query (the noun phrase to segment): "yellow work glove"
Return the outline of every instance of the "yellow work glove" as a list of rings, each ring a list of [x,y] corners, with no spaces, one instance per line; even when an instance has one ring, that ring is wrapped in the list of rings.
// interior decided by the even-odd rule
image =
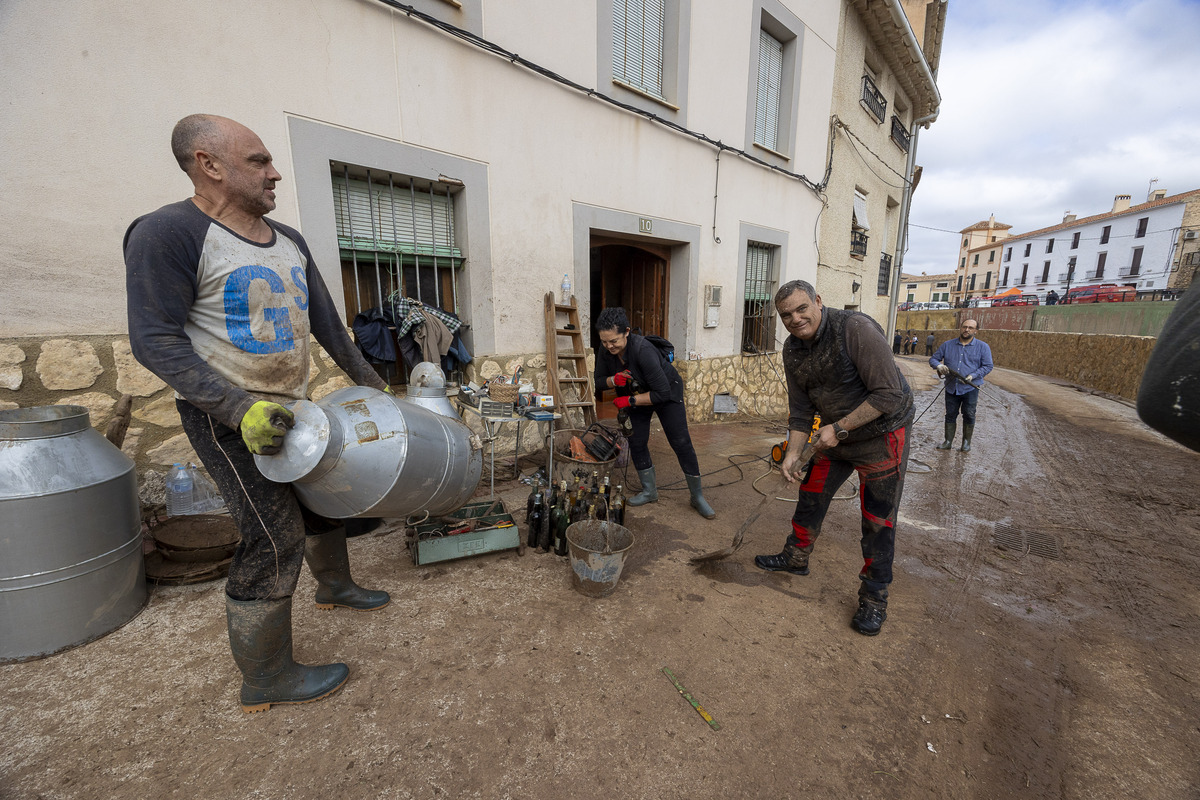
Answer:
[[[285,432],[294,426],[294,414],[282,405],[266,401],[259,401],[254,403],[244,416],[239,426],[242,437],[251,453],[261,455],[274,455],[281,451]]]
[[[389,394],[394,396],[394,393],[391,386],[390,385],[386,385],[384,391]]]

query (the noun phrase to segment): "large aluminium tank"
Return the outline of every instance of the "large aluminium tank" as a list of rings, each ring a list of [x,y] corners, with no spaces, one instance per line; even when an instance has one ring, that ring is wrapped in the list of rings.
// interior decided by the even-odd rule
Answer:
[[[91,426],[88,409],[67,405],[0,410],[0,663],[40,657],[102,637],[136,616],[147,601],[137,480],[133,462]]]
[[[295,415],[295,426],[287,432],[281,452],[273,456],[256,455],[255,462],[264,476],[276,482],[291,483],[305,506],[324,516],[337,519],[356,517],[402,517],[425,511],[435,517],[463,507],[479,485],[483,464],[482,441],[464,422],[369,387],[355,386],[334,391],[316,403],[302,400],[288,405]]]

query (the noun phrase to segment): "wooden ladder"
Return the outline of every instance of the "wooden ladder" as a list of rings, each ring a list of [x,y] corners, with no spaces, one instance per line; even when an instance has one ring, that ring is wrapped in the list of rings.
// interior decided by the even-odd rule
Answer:
[[[554,399],[556,412],[562,414],[564,424],[569,427],[574,425],[574,418],[570,411],[577,408],[582,413],[583,421],[579,428],[585,429],[597,420],[591,376],[587,375],[585,347],[575,295],[571,296],[569,305],[557,303],[553,291],[545,294],[545,312],[548,389]],[[568,338],[570,346],[559,352],[558,337]],[[559,368],[567,370],[568,377],[559,377]],[[560,315],[565,315],[566,319],[560,328]]]

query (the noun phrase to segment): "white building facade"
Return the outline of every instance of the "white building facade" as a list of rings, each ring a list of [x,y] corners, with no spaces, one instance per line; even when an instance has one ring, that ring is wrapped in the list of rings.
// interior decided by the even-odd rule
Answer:
[[[1036,294],[1043,303],[1050,289],[1063,297],[1070,288],[1107,284],[1136,287],[1140,296],[1157,296],[1167,289],[1182,235],[1185,209],[1200,198],[1200,192],[1190,192],[1169,197],[1163,192],[1156,192],[1145,203],[1130,206],[1130,195],[1118,195],[1110,212],[1079,219],[1070,214],[1059,224],[1027,233],[1015,235],[1003,240],[996,290],[1000,292],[1016,287],[1024,294]]]
[[[0,82],[8,109],[0,118],[0,212],[7,223],[0,231],[0,409],[72,399],[105,410],[131,385],[120,370],[137,370],[128,357],[122,235],[133,219],[193,192],[168,148],[174,122],[198,111],[231,117],[258,132],[283,176],[273,218],[301,230],[347,323],[395,294],[442,307],[466,323],[462,341],[479,362],[541,369],[537,356],[546,352],[544,296],[569,277],[585,329],[603,306],[626,306],[635,327],[670,338],[688,383],[689,411],[712,410],[714,393],[784,395],[781,383],[738,374],[748,337],[776,358],[785,333],[767,302],[787,279],[817,280],[817,233],[829,160],[830,116],[842,4],[839,0],[593,0],[589,2],[462,0],[313,0],[301,9],[286,0],[256,2],[250,23],[244,2],[213,0],[199,8],[154,0],[44,4],[20,0],[0,9]],[[71,379],[47,380],[46,342],[62,342]],[[162,391],[146,380],[133,393],[135,419]],[[703,377],[711,368],[723,370],[720,383]]]

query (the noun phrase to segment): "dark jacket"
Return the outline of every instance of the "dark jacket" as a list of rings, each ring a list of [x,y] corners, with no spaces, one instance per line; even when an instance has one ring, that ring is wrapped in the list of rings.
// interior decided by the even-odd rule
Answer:
[[[898,429],[911,422],[913,415],[912,392],[887,345],[883,331],[873,319],[858,312],[824,307],[816,338],[807,342],[790,335],[784,344],[783,361],[789,394],[789,430],[808,431],[814,412],[820,412],[822,424],[831,424],[841,419],[866,401],[882,415],[850,433],[847,442],[864,441]]]
[[[639,334],[629,333],[623,361],[603,348],[598,349],[595,360],[594,381],[597,398],[608,388],[606,379],[627,368],[644,391],[649,391],[651,403],[656,405],[669,402],[682,402],[684,396],[682,380],[677,371],[662,355],[660,350]]]

